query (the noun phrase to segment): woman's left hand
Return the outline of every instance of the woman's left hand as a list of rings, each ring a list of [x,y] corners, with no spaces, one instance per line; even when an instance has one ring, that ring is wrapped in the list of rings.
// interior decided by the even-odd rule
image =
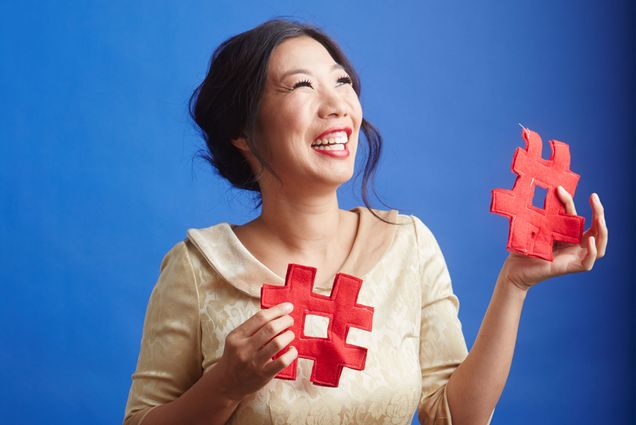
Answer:
[[[608,231],[604,216],[604,209],[597,194],[593,194],[589,197],[593,212],[592,224],[588,230],[584,232],[581,242],[577,244],[555,242],[553,246],[553,262],[534,257],[531,257],[515,253],[510,253],[503,265],[500,276],[523,290],[526,290],[538,283],[549,278],[565,274],[591,270],[596,260],[605,255],[608,238]],[[558,195],[565,206],[566,213],[570,215],[577,215],[572,197],[561,185],[557,189]]]

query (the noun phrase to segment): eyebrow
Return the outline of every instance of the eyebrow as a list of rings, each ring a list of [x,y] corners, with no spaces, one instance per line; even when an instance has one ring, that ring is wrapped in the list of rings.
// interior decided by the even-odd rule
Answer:
[[[280,77],[281,80],[290,75],[292,75],[302,73],[312,75],[311,71],[304,69],[294,69],[286,72]],[[337,70],[337,69],[341,70],[345,70],[344,66],[340,64],[336,63],[331,67],[331,71]]]

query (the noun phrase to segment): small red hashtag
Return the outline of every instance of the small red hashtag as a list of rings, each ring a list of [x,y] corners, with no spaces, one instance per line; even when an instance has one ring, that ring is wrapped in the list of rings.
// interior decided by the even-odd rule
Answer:
[[[540,135],[524,127],[522,135],[526,142],[526,149],[517,148],[513,157],[512,170],[518,175],[512,190],[496,189],[492,190],[491,212],[510,217],[510,225],[507,249],[529,256],[541,258],[549,261],[553,260],[552,249],[553,241],[576,243],[581,241],[584,225],[584,217],[573,215],[566,215],[564,207],[556,193],[556,187],[561,184],[573,197],[580,176],[570,170],[570,159],[569,146],[565,143],[555,140],[549,140],[553,154],[549,160],[542,159],[542,141]],[[544,208],[538,208],[532,205],[536,185],[547,189]]]
[[[314,360],[310,381],[317,385],[333,387],[338,386],[343,366],[358,370],[364,369],[368,349],[345,343],[351,325],[371,332],[374,307],[361,305],[356,302],[363,281],[355,276],[340,273],[336,275],[330,297],[315,293],[312,290],[317,268],[289,263],[284,286],[269,285],[264,284],[261,289],[261,308],[267,308],[285,302],[290,302],[295,306],[291,314],[295,322],[290,329],[294,332],[295,338],[290,344],[296,348],[299,357]],[[328,338],[304,336],[305,318],[307,314],[323,316],[329,318]],[[296,376],[297,359],[275,376],[279,378],[294,380]],[[272,358],[276,359],[287,350],[282,350]]]

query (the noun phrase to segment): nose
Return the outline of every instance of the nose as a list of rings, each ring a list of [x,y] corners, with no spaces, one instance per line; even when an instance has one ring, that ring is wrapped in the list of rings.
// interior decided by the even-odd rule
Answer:
[[[346,101],[338,91],[336,88],[326,88],[322,90],[320,103],[319,114],[322,117],[335,116],[339,117],[346,116],[348,111],[348,105]]]

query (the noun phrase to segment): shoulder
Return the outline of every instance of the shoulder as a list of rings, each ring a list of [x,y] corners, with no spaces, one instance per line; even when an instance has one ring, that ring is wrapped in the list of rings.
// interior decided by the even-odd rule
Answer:
[[[365,236],[364,241],[365,251],[373,251],[376,245],[382,246],[382,251],[386,250],[402,257],[407,256],[418,255],[419,247],[421,243],[422,239],[426,239],[428,229],[424,224],[417,216],[406,213],[401,213],[395,209],[388,210],[372,209],[372,211],[366,210],[366,207],[358,207],[365,209],[363,217],[366,224],[361,227]]]
[[[418,256],[426,262],[435,257],[443,257],[440,245],[437,238],[429,225],[424,222],[420,217],[414,214],[402,214],[398,216],[400,222],[408,224],[404,227],[403,232],[408,235],[414,246],[415,252]]]
[[[189,257],[188,248],[186,244],[186,240],[184,239],[177,242],[170,246],[163,256],[160,265],[160,273],[166,273],[169,269],[173,269],[177,266],[182,266],[190,263]]]
[[[186,240],[198,247],[200,244],[207,245],[216,243],[217,244],[225,244],[229,238],[231,233],[231,223],[224,221],[205,227],[198,228],[194,227],[186,229]]]
[[[376,209],[372,208],[368,209],[364,206],[360,206],[353,209],[359,211],[362,217],[364,233],[369,239],[392,240],[399,240],[403,242],[400,245],[420,248],[437,244],[436,239],[428,225],[415,214],[402,213],[395,209],[388,210]]]
[[[207,264],[216,268],[221,267],[222,263],[227,262],[241,253],[240,244],[233,232],[229,222],[223,221],[207,227],[197,228],[188,228],[186,232],[186,237],[183,241],[195,268],[203,266]]]
[[[437,243],[436,239],[432,231],[429,226],[422,221],[417,215],[408,215],[413,227],[413,232],[414,232],[419,245],[424,245],[433,243]]]
[[[164,255],[161,261],[160,268],[160,274],[163,280],[172,280],[171,277],[177,277],[179,281],[187,281],[192,282],[196,285],[201,279],[201,270],[206,268],[206,261],[200,250],[190,238],[186,237],[173,244]]]

